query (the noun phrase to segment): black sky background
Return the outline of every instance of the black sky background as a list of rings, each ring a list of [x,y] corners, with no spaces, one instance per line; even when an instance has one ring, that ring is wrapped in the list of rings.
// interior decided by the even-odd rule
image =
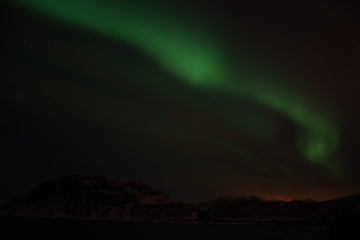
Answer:
[[[256,195],[263,198],[289,200],[293,198],[322,200],[359,193],[359,142],[360,102],[358,94],[360,89],[360,21],[358,11],[360,4],[343,1],[230,1],[194,1],[177,2],[187,10],[184,14],[199,13],[198,19],[209,23],[202,31],[215,33],[226,42],[224,49],[236,65],[236,57],[232,52],[240,52],[253,62],[300,81],[309,93],[327,101],[338,114],[342,133],[338,154],[344,174],[341,178],[331,176],[324,167],[312,165],[297,155],[294,145],[295,126],[289,119],[272,110],[256,104],[187,87],[153,61],[151,57],[127,44],[74,27],[8,3],[0,3],[2,26],[0,48],[1,57],[0,104],[1,108],[0,123],[1,152],[0,157],[0,205],[45,181],[71,174],[80,173],[144,180],[148,185],[166,191],[174,201],[195,202],[223,196],[239,196]],[[272,146],[255,135],[235,130],[210,110],[220,107],[238,108],[245,113],[262,116],[261,122],[274,122],[277,139]],[[174,3],[150,0],[143,8],[174,8]]]

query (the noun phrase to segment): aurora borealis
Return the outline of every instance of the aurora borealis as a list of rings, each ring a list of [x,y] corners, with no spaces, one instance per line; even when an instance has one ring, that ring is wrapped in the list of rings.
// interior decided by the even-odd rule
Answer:
[[[4,156],[14,161],[3,165],[4,175],[15,172],[15,161],[21,169],[35,159],[56,172],[38,174],[41,179],[72,173],[73,169],[126,178],[142,179],[155,187],[161,188],[178,200],[191,201],[227,195],[255,195],[266,198],[290,199],[295,198],[312,198],[320,200],[357,192],[354,179],[357,167],[353,134],[357,132],[353,107],[360,100],[349,98],[352,90],[359,89],[359,84],[353,84],[359,75],[355,68],[360,45],[354,40],[359,38],[359,28],[353,18],[359,19],[349,6],[342,6],[347,18],[340,18],[324,25],[319,15],[326,19],[329,13],[320,9],[314,12],[301,4],[296,8],[280,3],[269,6],[263,3],[257,8],[249,3],[241,5],[235,1],[209,2],[191,2],[131,1],[64,0],[60,1],[18,0],[6,4],[3,17],[8,23],[2,43],[3,58],[7,59],[5,66],[5,77],[1,91],[5,116],[2,125],[9,138]],[[21,154],[15,146],[26,146]],[[266,6],[277,10],[272,13],[265,10]],[[328,11],[337,11],[335,6],[329,5]],[[327,51],[332,51],[334,56],[326,57]]]
[[[193,37],[185,31],[190,27],[180,25],[181,21],[170,16],[166,16],[166,10],[148,16],[130,3],[118,1],[111,1],[107,4],[103,4],[102,1],[57,1],[29,0],[30,1],[18,1],[32,10],[41,11],[57,19],[63,20],[67,23],[99,33],[115,39],[128,42],[148,54],[167,70],[191,86],[195,86],[206,91],[218,90],[222,94],[233,94],[238,97],[252,100],[272,108],[289,117],[299,125],[305,128],[306,133],[299,135],[299,148],[303,153],[304,157],[311,161],[325,165],[330,165],[327,161],[336,150],[339,137],[339,131],[334,123],[333,116],[324,114],[320,109],[313,109],[316,104],[311,98],[310,103],[304,103],[303,96],[294,95],[294,90],[276,80],[277,76],[263,76],[253,73],[239,72],[225,68],[225,59],[221,56],[220,51],[207,40],[213,36]],[[253,79],[260,79],[259,83],[253,84]],[[261,83],[268,81],[272,84],[268,86]]]

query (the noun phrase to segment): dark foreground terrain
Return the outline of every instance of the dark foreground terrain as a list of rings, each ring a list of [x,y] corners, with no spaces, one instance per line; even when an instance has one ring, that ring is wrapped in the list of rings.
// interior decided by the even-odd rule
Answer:
[[[54,218],[98,220],[130,222],[173,223],[202,223],[225,224],[264,224],[325,225],[352,222],[356,219],[360,219],[360,194],[320,202],[316,202],[310,199],[303,201],[294,200],[289,202],[281,201],[268,202],[255,196],[242,197],[225,197],[206,202],[194,203],[174,203],[167,194],[161,190],[152,188],[142,181],[122,179],[108,176],[96,176],[80,174],[75,174],[46,182],[34,188],[27,193],[16,197],[0,208],[0,215],[11,216]]]
[[[357,232],[357,227],[348,225],[336,225],[332,226],[322,225],[239,225],[207,224],[187,224],[165,223],[144,223],[128,222],[108,221],[43,218],[0,216],[1,224],[1,239],[42,239],[137,239],[141,240],[154,239],[170,239],[179,240],[187,239],[192,240],[207,239],[211,240],[219,239],[230,240],[249,239],[258,240],[262,239],[267,240],[284,240],[288,239],[299,240],[348,239],[356,239],[358,235],[354,238],[353,234]]]
[[[213,240],[217,239],[226,240],[287,240],[320,240],[343,239],[359,239],[358,231],[360,224],[360,194],[321,202],[316,202],[311,200],[301,201],[294,200],[289,202],[281,201],[268,202],[253,195],[245,198],[227,197],[216,199],[212,201],[196,203],[174,203],[165,192],[152,188],[142,181],[128,180],[104,176],[78,175],[64,177],[46,182],[36,187],[27,193],[16,197],[0,208],[0,239],[119,239],[124,240],[128,239],[143,240],[151,239],[182,240]]]

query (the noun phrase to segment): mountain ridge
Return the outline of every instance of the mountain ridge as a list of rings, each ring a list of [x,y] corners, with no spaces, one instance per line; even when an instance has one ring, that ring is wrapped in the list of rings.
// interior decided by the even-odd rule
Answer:
[[[223,197],[210,201],[195,203],[174,203],[165,192],[148,186],[145,182],[137,180],[130,180],[105,176],[97,176],[81,174],[74,174],[42,183],[25,194],[17,196],[0,208],[0,215],[85,219],[110,220],[144,222],[175,222],[198,223],[319,223],[345,221],[360,217],[360,194],[325,201],[317,202],[309,199],[305,201],[294,200],[290,201],[267,201],[254,196],[242,197]]]

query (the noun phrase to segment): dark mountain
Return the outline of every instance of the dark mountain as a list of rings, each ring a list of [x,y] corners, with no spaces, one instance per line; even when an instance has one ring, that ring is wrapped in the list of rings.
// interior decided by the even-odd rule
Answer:
[[[207,202],[191,204],[173,203],[165,192],[150,187],[141,181],[127,180],[109,177],[82,175],[73,175],[43,183],[26,194],[16,197],[0,208],[0,215],[44,217],[71,218],[130,221],[165,222],[219,223],[329,223],[344,222],[360,218],[360,194],[321,202],[317,202],[310,200],[284,202],[286,201],[267,202],[255,196],[251,196],[244,198],[226,197]]]
[[[3,206],[0,210],[0,214],[23,216],[56,217],[95,219],[121,219],[128,220],[129,214],[129,206],[145,204],[168,204],[172,202],[169,197],[165,192],[150,187],[141,181],[127,180],[110,177],[83,175],[73,175],[54,180],[48,181],[36,187],[26,194],[18,196]]]
[[[210,201],[205,202],[201,202],[193,204],[195,207],[203,211],[207,211],[212,208],[216,206],[223,205],[230,205],[234,206],[252,203],[255,203],[266,202],[266,201],[255,196],[250,196],[246,197],[241,197],[243,198],[237,197],[223,197]]]

